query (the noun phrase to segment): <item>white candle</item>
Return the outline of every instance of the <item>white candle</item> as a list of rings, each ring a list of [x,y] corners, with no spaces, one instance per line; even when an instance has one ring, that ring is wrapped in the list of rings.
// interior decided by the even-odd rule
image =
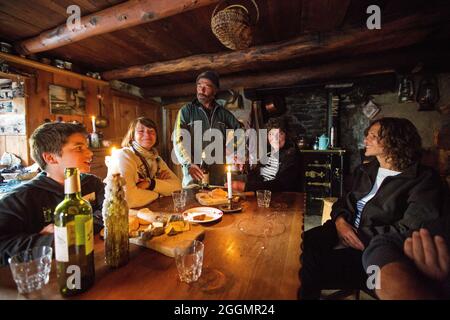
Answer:
[[[107,166],[109,170],[107,171],[111,174],[115,174],[119,173],[119,167],[117,155],[115,155],[116,151],[116,147],[112,147],[111,156],[106,156],[105,159],[105,163]]]
[[[92,116],[91,119],[92,119],[92,123],[93,133],[97,132],[96,131],[96,127],[95,123],[96,119],[95,116]]]
[[[231,166],[227,166],[227,178],[228,194],[228,199],[231,199],[232,197],[232,188],[231,171]]]

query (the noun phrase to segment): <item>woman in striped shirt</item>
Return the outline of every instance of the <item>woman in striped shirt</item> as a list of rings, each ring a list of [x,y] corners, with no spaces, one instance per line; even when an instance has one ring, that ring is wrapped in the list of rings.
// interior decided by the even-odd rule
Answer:
[[[260,164],[250,171],[247,177],[246,181],[233,181],[233,189],[237,191],[255,191],[261,189],[271,190],[275,192],[290,191],[297,191],[299,188],[299,165],[300,161],[298,149],[292,141],[288,127],[288,119],[283,116],[276,118],[271,118],[267,124],[268,136],[268,141],[271,147],[271,151],[267,155],[265,164]]]

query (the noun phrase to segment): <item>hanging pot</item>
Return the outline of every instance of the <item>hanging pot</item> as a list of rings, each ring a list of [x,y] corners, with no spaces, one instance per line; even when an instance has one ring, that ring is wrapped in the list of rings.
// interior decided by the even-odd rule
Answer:
[[[100,128],[104,128],[108,127],[109,123],[109,119],[102,115],[103,111],[103,104],[102,100],[103,98],[100,93],[100,90],[98,93],[99,109],[99,114],[96,118],[95,123],[96,127]]]
[[[96,127],[100,128],[104,128],[108,127],[109,123],[109,119],[101,115],[99,115],[96,119],[95,124],[96,122]]]

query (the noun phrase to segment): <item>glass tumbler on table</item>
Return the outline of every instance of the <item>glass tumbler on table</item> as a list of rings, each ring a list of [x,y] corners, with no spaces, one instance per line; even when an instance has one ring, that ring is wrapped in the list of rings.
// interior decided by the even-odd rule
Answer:
[[[20,252],[8,259],[13,278],[16,283],[18,291],[22,294],[31,292],[40,289],[49,282],[49,277],[51,269],[52,255],[53,249],[49,246],[40,246]]]

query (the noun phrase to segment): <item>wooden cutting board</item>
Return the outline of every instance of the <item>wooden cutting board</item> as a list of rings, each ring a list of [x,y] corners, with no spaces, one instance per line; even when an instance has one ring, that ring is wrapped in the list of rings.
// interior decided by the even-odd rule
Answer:
[[[130,243],[149,248],[161,253],[167,256],[171,257],[175,257],[175,248],[179,246],[185,240],[203,240],[205,232],[204,228],[198,225],[191,225],[191,230],[179,233],[175,235],[171,236],[164,234],[160,236],[154,237],[152,239],[145,241],[140,238],[129,238]]]

